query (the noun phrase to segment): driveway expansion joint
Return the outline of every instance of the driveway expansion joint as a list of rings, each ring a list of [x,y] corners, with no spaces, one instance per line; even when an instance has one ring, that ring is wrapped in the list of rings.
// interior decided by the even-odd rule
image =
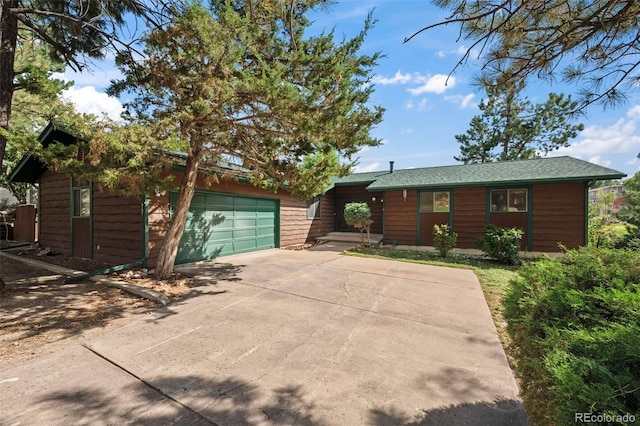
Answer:
[[[206,421],[209,425],[218,426],[217,423],[213,422],[188,406],[184,404],[177,399],[166,393],[161,389],[155,386],[151,383],[143,379],[139,376],[98,352],[86,344],[82,344],[81,346],[103,360],[117,368],[149,388],[182,407],[200,418],[200,419]]]

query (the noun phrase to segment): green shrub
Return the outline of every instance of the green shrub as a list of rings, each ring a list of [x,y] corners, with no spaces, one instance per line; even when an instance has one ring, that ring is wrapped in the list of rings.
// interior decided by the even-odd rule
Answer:
[[[366,202],[356,203],[355,202],[346,204],[344,210],[344,218],[346,223],[360,230],[362,243],[363,245],[365,244],[364,237],[365,231],[367,235],[367,244],[370,245],[370,228],[373,221],[371,218],[371,213],[370,208]]]
[[[501,228],[493,225],[486,226],[485,235],[478,239],[478,247],[488,256],[502,263],[509,264],[514,264],[518,262],[519,258],[520,242],[524,232],[518,228]]]
[[[503,301],[507,329],[512,339],[512,349],[525,407],[532,424],[575,425],[575,412],[614,415],[634,414],[637,422],[640,417],[640,252],[587,247],[569,251],[561,259],[543,259],[522,267],[517,278],[512,280]],[[614,424],[627,424],[623,421]]]
[[[433,233],[434,237],[433,242],[434,246],[438,251],[441,257],[446,257],[451,249],[455,247],[457,240],[458,235],[454,232],[451,232],[449,225],[445,224],[439,225],[435,224],[433,229]]]

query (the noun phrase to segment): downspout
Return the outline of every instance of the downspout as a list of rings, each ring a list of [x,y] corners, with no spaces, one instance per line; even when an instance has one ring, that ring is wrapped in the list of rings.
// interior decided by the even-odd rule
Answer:
[[[382,241],[385,245],[387,244],[386,237],[386,209],[384,203],[384,201],[386,197],[386,192],[385,190],[382,194],[381,198],[382,208],[382,231],[383,237]]]
[[[124,270],[138,266],[147,266],[148,256],[148,238],[149,234],[148,211],[148,198],[146,194],[141,196],[142,230],[142,249],[143,257],[137,261],[130,263],[119,265],[74,276],[66,278],[64,281],[65,284],[80,282],[97,275],[104,275]]]
[[[34,242],[39,245],[40,236],[41,230],[41,210],[40,206],[41,194],[41,177],[39,177],[38,180],[37,194],[36,207],[36,237]]]
[[[589,214],[589,188],[597,181],[593,180],[585,183],[585,187],[584,194],[585,200],[584,204],[585,208],[584,215],[584,245],[585,247],[589,245],[589,219],[590,221]]]

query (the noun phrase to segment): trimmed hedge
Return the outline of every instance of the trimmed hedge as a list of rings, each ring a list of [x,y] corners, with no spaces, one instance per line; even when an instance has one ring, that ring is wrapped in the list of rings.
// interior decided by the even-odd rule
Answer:
[[[588,248],[567,251],[563,258],[552,260],[546,258],[522,267],[517,278],[512,281],[503,301],[505,308],[504,314],[512,340],[513,354],[516,360],[516,373],[520,380],[521,392],[532,424],[576,425],[576,413],[588,413],[604,415],[617,420],[609,424],[629,424],[630,414],[640,423],[640,253],[623,250]]]

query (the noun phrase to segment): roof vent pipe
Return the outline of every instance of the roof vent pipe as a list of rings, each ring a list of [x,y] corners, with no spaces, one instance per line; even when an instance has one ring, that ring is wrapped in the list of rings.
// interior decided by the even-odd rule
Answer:
[[[394,171],[394,161],[389,161],[389,173],[393,173]]]

